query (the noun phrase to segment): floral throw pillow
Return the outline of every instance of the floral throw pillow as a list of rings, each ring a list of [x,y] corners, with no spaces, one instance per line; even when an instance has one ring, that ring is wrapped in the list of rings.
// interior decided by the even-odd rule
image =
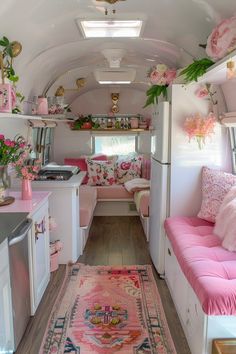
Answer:
[[[127,156],[125,157],[121,157],[117,160],[116,165],[116,175],[117,183],[122,184],[130,180],[135,178],[139,178],[141,175],[142,157],[140,156]]]
[[[87,184],[89,185],[96,186],[94,185],[103,186],[107,186],[111,185],[115,183],[115,177],[114,173],[115,167],[114,162],[110,161],[99,161],[95,160],[87,159],[88,175],[88,180]]]
[[[236,177],[235,175],[218,170],[211,169],[203,166],[202,175],[202,201],[201,208],[198,214],[198,217],[206,220],[211,222],[215,222],[217,214],[225,196],[229,191],[233,185],[236,185]]]

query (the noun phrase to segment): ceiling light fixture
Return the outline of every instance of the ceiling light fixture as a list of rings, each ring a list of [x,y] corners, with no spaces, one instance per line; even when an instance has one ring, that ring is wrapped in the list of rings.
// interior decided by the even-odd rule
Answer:
[[[132,82],[130,81],[98,81],[100,85],[101,84],[129,84]]]
[[[77,19],[77,22],[85,38],[101,38],[112,37],[110,38],[119,37],[139,37],[141,32],[143,21],[139,20],[85,20]]]

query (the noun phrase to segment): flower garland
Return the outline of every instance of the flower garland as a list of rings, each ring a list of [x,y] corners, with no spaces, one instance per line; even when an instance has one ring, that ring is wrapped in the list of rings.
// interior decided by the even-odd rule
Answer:
[[[185,120],[183,129],[187,134],[189,138],[189,143],[193,137],[196,139],[200,150],[201,149],[202,149],[205,142],[206,137],[210,137],[214,133],[214,129],[216,121],[216,119],[213,113],[211,112],[206,117],[201,115],[200,113],[196,113],[195,115],[188,117]]]
[[[151,104],[154,104],[158,99],[158,97],[162,94],[166,99],[167,95],[167,88],[173,81],[176,77],[176,71],[177,70],[168,68],[165,64],[158,64],[150,69],[147,76],[150,80],[150,81],[153,86],[147,90],[146,95],[147,95],[147,99],[144,108]]]

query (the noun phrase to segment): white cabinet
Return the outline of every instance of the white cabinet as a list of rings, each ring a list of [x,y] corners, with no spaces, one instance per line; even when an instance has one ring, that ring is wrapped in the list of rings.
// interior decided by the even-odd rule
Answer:
[[[30,259],[31,288],[31,310],[33,316],[37,308],[47,286],[49,282],[50,278],[50,266],[49,237],[49,233],[48,202],[46,202],[34,213],[31,216],[33,222],[33,226],[31,232],[31,236],[29,241]]]
[[[11,297],[10,274],[9,269],[8,246],[8,241],[7,239],[0,244],[0,261],[1,259],[0,266],[0,353],[12,353],[14,345],[13,328],[12,317],[13,319],[12,308]]]

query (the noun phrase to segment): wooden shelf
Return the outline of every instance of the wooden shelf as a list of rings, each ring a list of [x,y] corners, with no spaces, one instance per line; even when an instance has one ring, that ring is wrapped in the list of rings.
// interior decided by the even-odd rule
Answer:
[[[120,129],[110,128],[106,128],[102,129],[98,128],[99,129],[70,129],[73,131],[77,131],[81,132],[85,131],[98,132],[143,132],[147,131],[145,132],[149,132],[152,130],[147,129],[143,129],[139,128],[135,129]]]

